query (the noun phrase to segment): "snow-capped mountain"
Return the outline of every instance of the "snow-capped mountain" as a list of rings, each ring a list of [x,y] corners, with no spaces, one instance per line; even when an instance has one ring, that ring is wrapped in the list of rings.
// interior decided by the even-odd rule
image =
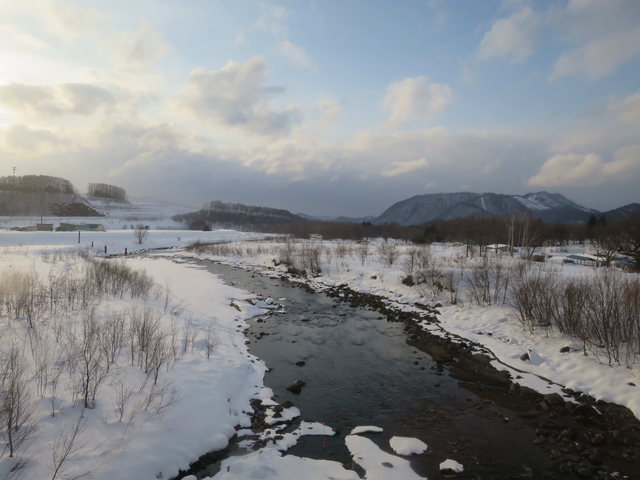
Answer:
[[[463,217],[473,214],[501,215],[512,212],[531,210],[534,216],[547,222],[568,223],[585,223],[590,215],[601,213],[594,210],[583,207],[568,199],[560,194],[553,194],[543,191],[524,195],[509,195],[490,193],[479,194],[470,192],[418,195],[394,204],[373,221],[378,224],[396,222],[402,225],[417,225],[438,219],[446,220]]]

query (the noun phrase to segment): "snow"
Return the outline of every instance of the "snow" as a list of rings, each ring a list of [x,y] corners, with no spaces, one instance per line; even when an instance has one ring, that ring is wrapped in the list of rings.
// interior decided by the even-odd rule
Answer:
[[[454,460],[450,459],[447,459],[447,460],[441,463],[439,467],[441,472],[444,471],[451,471],[455,473],[459,473],[463,472],[464,468],[463,465]]]
[[[391,448],[399,455],[408,456],[414,454],[420,454],[425,453],[428,447],[425,443],[418,439],[414,438],[406,437],[395,436],[391,438],[390,443]]]
[[[246,303],[241,313],[228,305],[232,298],[247,299],[253,297],[249,293],[224,285],[220,279],[200,269],[175,263],[166,259],[145,260],[130,258],[127,265],[145,269],[159,285],[170,285],[173,304],[181,305],[183,318],[190,318],[201,333],[210,325],[221,344],[209,360],[198,347],[192,352],[188,351],[168,372],[162,371],[159,383],[169,382],[179,390],[179,401],[158,416],[144,410],[132,421],[117,421],[112,403],[117,386],[117,376],[109,377],[100,390],[96,408],[83,411],[82,449],[72,463],[67,464],[69,475],[78,475],[93,469],[93,479],[125,478],[140,479],[171,478],[207,451],[224,448],[235,433],[235,425],[250,426],[250,419],[246,413],[251,410],[249,401],[259,393],[265,370],[264,364],[248,353],[242,330],[248,327],[245,320],[264,311]],[[66,389],[58,394],[62,400],[56,417],[51,417],[48,398],[38,401],[34,417],[39,427],[37,436],[27,452],[40,452],[29,467],[29,478],[47,478],[51,476],[51,445],[63,428],[69,429],[78,420],[81,410],[66,398]],[[40,276],[69,274],[74,275],[82,270],[85,261],[74,256],[49,264],[33,253],[39,249],[6,249],[0,257],[0,279],[8,272],[35,272]],[[98,315],[135,306],[155,308],[161,314],[163,299],[151,298],[138,300],[110,298],[100,306]],[[25,325],[16,320],[10,330],[6,329],[7,319],[0,317],[5,329],[0,340],[0,347],[6,350],[10,342],[18,340]],[[144,379],[144,373],[134,366],[127,366],[126,357],[118,375],[135,384]],[[0,462],[0,473],[10,467],[12,459],[5,456]],[[170,314],[163,314],[160,321],[167,327],[174,320]],[[68,321],[79,321],[73,315]],[[43,324],[40,331],[45,332],[47,326]]]
[[[274,480],[299,480],[303,478],[307,480],[325,480],[329,479],[340,480],[359,480],[358,475],[353,471],[345,470],[341,463],[322,460],[315,460],[293,456],[282,456],[282,452],[272,449],[264,449],[244,456],[235,456],[222,461],[220,473],[215,476],[215,480],[246,480],[251,479]]]
[[[365,433],[379,433],[383,432],[383,429],[379,427],[373,426],[357,426],[359,427],[355,427],[351,432],[351,435],[353,435]]]
[[[168,370],[161,373],[160,382],[168,382],[179,390],[180,400],[157,416],[146,410],[129,422],[116,420],[112,400],[117,388],[117,377],[109,378],[101,389],[96,408],[84,410],[83,448],[68,470],[72,476],[94,469],[93,478],[169,479],[207,451],[223,449],[234,435],[245,437],[254,435],[250,428],[251,399],[259,399],[267,408],[268,431],[259,434],[267,447],[225,460],[215,479],[299,479],[301,471],[307,479],[357,479],[355,472],[344,469],[340,463],[282,455],[304,435],[334,436],[335,432],[327,425],[303,422],[294,430],[274,440],[274,432],[283,432],[284,422],[302,414],[297,407],[282,410],[281,417],[275,418],[273,391],[262,384],[267,365],[247,351],[245,332],[249,318],[280,307],[274,299],[257,299],[252,293],[227,285],[199,265],[186,262],[188,258],[210,259],[255,270],[277,279],[287,273],[284,264],[274,268],[275,242],[260,241],[262,253],[256,254],[252,239],[263,239],[264,235],[225,230],[207,232],[151,230],[146,244],[136,246],[131,230],[112,230],[105,232],[82,232],[80,246],[75,232],[0,232],[0,280],[17,272],[34,273],[41,279],[80,276],[86,267],[86,259],[75,254],[81,249],[98,257],[107,245],[110,254],[136,249],[182,247],[196,240],[206,242],[233,241],[247,249],[254,248],[252,255],[218,257],[175,249],[152,254],[145,258],[127,257],[126,264],[153,277],[158,294],[138,299],[108,297],[100,300],[97,316],[134,307],[156,309],[163,327],[169,328],[177,320],[182,326],[188,319],[200,333],[200,341]],[[562,385],[598,398],[626,406],[640,417],[640,390],[628,384],[637,382],[640,364],[629,368],[604,365],[592,356],[584,356],[579,346],[566,353],[559,353],[562,347],[573,344],[570,338],[553,331],[525,332],[505,306],[476,307],[463,297],[463,302],[452,306],[441,297],[424,297],[414,288],[403,285],[400,260],[392,267],[383,267],[378,259],[369,256],[364,266],[354,254],[324,265],[322,275],[306,279],[315,291],[344,284],[357,291],[380,295],[391,308],[420,313],[414,302],[441,303],[438,325],[424,321],[420,325],[435,335],[466,338],[478,344],[477,351],[488,352],[495,367],[510,372],[515,381],[543,393],[561,393]],[[366,472],[366,479],[419,480],[406,459],[385,452],[368,439],[357,434],[383,431],[377,426],[358,426],[344,439],[355,460]],[[50,478],[51,445],[63,428],[67,428],[80,418],[80,409],[65,398],[56,417],[51,417],[46,397],[38,401],[35,417],[40,428],[29,452],[39,452],[27,473],[30,478]],[[430,251],[444,267],[466,272],[473,263],[464,259],[459,247],[435,244]],[[4,350],[14,340],[25,340],[25,321],[0,316],[3,332],[0,345]],[[427,446],[418,439],[393,436],[389,445],[399,456],[426,452]],[[563,277],[593,276],[593,268],[569,265],[552,265]],[[132,383],[144,380],[144,372],[126,362],[120,362],[120,370]],[[204,352],[204,334],[210,327],[220,343],[209,360]],[[586,253],[583,247],[563,247],[562,251],[549,252],[561,258],[572,253]],[[180,312],[177,318],[164,310],[164,292],[169,291],[170,305]],[[0,475],[12,466],[12,459],[0,458]],[[81,315],[70,315],[67,321],[79,323]],[[462,465],[448,459],[444,464],[462,469]],[[239,444],[248,449],[253,442],[247,439]],[[530,361],[519,359],[528,352]]]
[[[387,480],[391,478],[397,479],[408,480],[420,479],[424,478],[417,475],[411,467],[409,461],[382,451],[376,444],[367,438],[356,435],[350,435],[345,438],[345,442],[355,462],[363,468],[366,472],[366,480]]]

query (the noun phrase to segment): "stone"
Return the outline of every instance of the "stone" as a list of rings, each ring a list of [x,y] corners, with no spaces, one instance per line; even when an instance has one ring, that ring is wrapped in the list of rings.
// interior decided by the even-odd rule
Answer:
[[[545,401],[550,405],[555,406],[564,406],[565,402],[562,396],[557,393],[554,393],[545,395],[544,396]]]
[[[388,468],[393,468],[393,464],[392,464],[388,462],[382,462],[382,465]]]
[[[529,361],[530,359],[529,355],[528,353],[524,353],[524,354],[520,356],[520,360],[525,361]]]
[[[304,361],[299,361],[294,364],[297,366],[304,366],[306,362]]]
[[[305,381],[297,380],[294,383],[286,387],[286,390],[290,391],[291,393],[298,394],[301,392],[302,387],[306,385]]]
[[[591,405],[584,403],[583,403],[574,408],[574,413],[577,415],[581,415],[588,418],[596,415],[596,412]]]
[[[564,463],[562,463],[561,465],[560,463],[559,469],[560,473],[567,474],[571,473],[571,469],[568,464]]]
[[[569,346],[565,346],[560,349],[560,353],[566,353],[571,351],[571,348]]]
[[[597,466],[602,464],[603,460],[600,456],[594,454],[590,456],[589,455],[589,459],[592,464]]]
[[[590,477],[591,475],[591,470],[588,468],[586,468],[582,467],[584,468],[579,468],[577,472],[579,476],[584,477]]]

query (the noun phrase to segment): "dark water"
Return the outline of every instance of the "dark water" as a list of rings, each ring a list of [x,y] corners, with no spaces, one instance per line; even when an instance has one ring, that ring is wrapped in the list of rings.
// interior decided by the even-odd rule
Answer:
[[[253,319],[248,333],[251,353],[264,360],[271,371],[266,374],[265,385],[271,388],[278,402],[291,401],[301,410],[301,420],[323,422],[341,434],[326,439],[312,436],[304,437],[287,454],[351,463],[343,438],[354,426],[373,425],[384,428],[383,434],[365,434],[384,450],[392,453],[388,440],[395,435],[419,438],[429,446],[426,454],[410,457],[414,471],[430,479],[441,478],[438,468],[440,462],[451,457],[464,465],[466,471],[455,478],[501,479],[512,478],[541,478],[550,461],[544,452],[532,446],[536,434],[509,411],[488,403],[462,388],[446,371],[438,372],[431,357],[407,345],[402,323],[387,322],[379,313],[350,307],[318,293],[312,294],[291,285],[286,281],[267,278],[241,269],[203,262],[204,267],[230,284],[277,300],[283,297],[287,313]],[[299,395],[288,392],[285,388],[299,378],[307,383]],[[295,366],[297,361],[305,361],[305,366]]]

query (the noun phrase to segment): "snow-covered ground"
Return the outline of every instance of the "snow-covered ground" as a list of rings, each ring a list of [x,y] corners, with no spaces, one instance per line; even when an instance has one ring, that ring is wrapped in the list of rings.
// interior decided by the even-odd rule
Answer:
[[[103,216],[96,217],[56,217],[46,216],[42,218],[43,223],[53,223],[55,229],[61,222],[82,223],[100,223],[107,229],[131,229],[139,224],[143,224],[153,229],[184,229],[186,225],[173,221],[171,217],[197,210],[198,208],[174,205],[169,205],[147,202],[126,202],[94,197],[87,197],[88,204]],[[11,216],[0,216],[0,228],[24,227],[42,222],[40,217]]]
[[[27,385],[35,391],[43,376],[37,365],[48,364],[47,380],[36,400],[32,421],[38,427],[30,442],[17,450],[16,457],[9,458],[7,452],[0,460],[0,475],[22,461],[28,461],[22,471],[26,478],[52,478],[55,470],[53,452],[61,452],[75,425],[81,425],[71,456],[55,478],[68,478],[91,471],[96,479],[168,479],[207,451],[224,448],[239,428],[238,437],[250,434],[250,400],[256,398],[271,406],[271,391],[262,384],[266,365],[248,353],[245,341],[246,320],[270,307],[266,302],[248,302],[252,294],[223,284],[221,280],[185,261],[181,257],[207,258],[234,265],[256,267],[276,276],[286,273],[285,265],[276,265],[283,244],[261,239],[265,236],[231,231],[200,232],[151,230],[147,242],[137,245],[130,229],[105,232],[82,232],[79,246],[76,233],[36,232],[0,232],[0,292],[14,292],[19,278],[36,278],[45,286],[64,278],[84,279],[95,256],[87,253],[93,240],[95,255],[102,254],[107,244],[109,253],[186,245],[194,241],[215,242],[232,241],[232,247],[217,255],[174,249],[155,253],[149,258],[128,258],[125,265],[148,274],[156,284],[147,296],[102,294],[83,307],[72,308],[54,318],[46,313],[34,320],[35,328],[28,328],[28,317],[9,318],[5,308],[0,313],[2,360],[15,344],[23,351],[27,367]],[[323,241],[325,253],[321,275],[307,279],[315,288],[345,284],[357,291],[378,294],[403,309],[415,309],[414,302],[440,302],[440,324],[433,333],[441,335],[455,334],[482,344],[496,355],[496,367],[517,369],[522,383],[546,394],[560,389],[535,375],[603,399],[624,405],[640,416],[640,394],[636,385],[640,367],[609,367],[592,356],[584,356],[580,350],[560,354],[560,349],[572,341],[554,331],[524,332],[506,306],[473,307],[463,293],[455,306],[442,297],[402,284],[402,256],[389,267],[373,253],[377,243],[369,244],[369,256],[358,255],[358,245]],[[93,303],[97,322],[105,322],[120,311],[129,319],[131,312],[149,310],[169,339],[173,334],[178,346],[187,347],[160,370],[156,391],[138,364],[138,357],[132,362],[130,344],[123,345],[98,390],[94,407],[85,409],[78,397],[78,381],[69,354],[82,336]],[[331,425],[303,424],[299,430],[257,451],[225,459],[215,480],[256,478],[273,479],[316,478],[355,479],[359,476],[336,463],[282,455],[302,434],[332,435]],[[374,426],[362,426],[346,438],[347,447],[369,478],[389,478],[390,470],[398,480],[419,478],[400,455],[420,454],[427,447],[417,439],[397,438],[390,445],[399,455],[387,454],[360,433],[380,431]],[[466,271],[478,260],[468,261],[459,247],[435,244],[430,251],[445,268]],[[594,275],[594,269],[569,265],[551,265],[566,277]],[[130,392],[130,400],[124,409],[117,407],[123,391]],[[282,413],[286,419],[300,414],[293,407]],[[52,380],[58,370],[63,372],[54,391]],[[215,349],[207,359],[207,346],[214,337]],[[453,459],[442,468],[461,469]],[[534,361],[519,360],[526,351]],[[171,393],[175,387],[179,400],[175,403]],[[46,350],[48,362],[41,361]],[[399,245],[406,255],[407,245]]]

